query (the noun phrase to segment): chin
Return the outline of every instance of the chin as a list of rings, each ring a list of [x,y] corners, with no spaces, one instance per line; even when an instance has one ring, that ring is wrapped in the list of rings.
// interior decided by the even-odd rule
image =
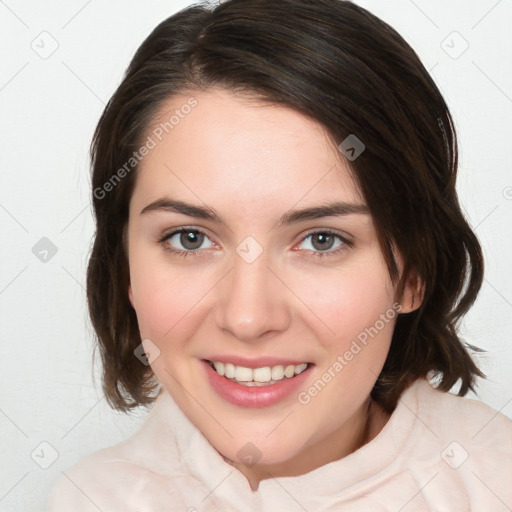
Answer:
[[[305,441],[283,432],[279,433],[275,432],[269,436],[275,439],[267,438],[261,434],[252,436],[248,435],[235,435],[235,439],[217,444],[212,439],[210,442],[222,456],[237,464],[244,464],[250,466],[257,464],[268,466],[282,464],[297,456],[305,447]],[[286,439],[286,443],[282,441]]]

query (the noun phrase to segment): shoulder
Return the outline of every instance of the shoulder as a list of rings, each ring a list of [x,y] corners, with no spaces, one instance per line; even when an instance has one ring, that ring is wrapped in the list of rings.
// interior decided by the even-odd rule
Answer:
[[[194,496],[205,495],[209,492],[190,470],[183,460],[183,449],[188,450],[191,443],[199,434],[187,420],[167,393],[161,393],[142,424],[133,435],[115,445],[97,451],[87,456],[70,468],[64,470],[55,483],[46,506],[45,512],[94,512],[100,510],[111,512],[127,512],[127,510],[165,510],[170,502],[176,510],[189,510],[190,501]]]
[[[71,467],[62,471],[52,490],[44,512],[60,512],[66,510],[75,510],[81,512],[85,512],[101,510],[115,510],[116,499],[115,492],[121,485],[127,489],[133,488],[136,482],[144,478],[147,471],[142,467],[126,460],[122,455],[119,444],[90,454]]]
[[[401,398],[399,404],[403,400],[400,413],[416,415],[415,426],[411,433],[404,451],[402,464],[407,467],[419,483],[430,482],[421,493],[437,497],[451,495],[462,505],[466,503],[476,510],[509,510],[503,504],[512,505],[512,421],[502,413],[475,399],[460,396],[437,389],[424,378],[413,384]]]
[[[162,416],[166,407],[160,402],[159,407],[154,406],[140,428],[131,436],[116,444],[91,453],[69,468],[64,470],[55,482],[46,506],[45,512],[85,512],[103,510],[111,512],[126,511],[126,507],[140,503],[141,507],[145,506],[158,496],[162,499],[169,499],[176,503],[180,503],[179,488],[189,476],[180,468],[179,455],[173,436],[168,432],[169,425],[164,422]]]
[[[416,393],[418,407],[417,409],[418,419],[426,421],[432,430],[441,438],[453,436],[462,441],[463,440],[474,446],[488,447],[505,440],[510,441],[512,433],[512,421],[505,415],[479,400],[459,396],[452,393],[443,391],[436,388],[426,380],[422,379],[416,383],[417,388]],[[511,445],[506,448],[512,450]]]
[[[147,506],[153,497],[172,500],[171,502],[183,506],[183,510],[187,509],[185,503],[181,504],[179,488],[190,476],[171,469],[171,474],[163,474],[150,464],[148,460],[136,461],[136,448],[128,441],[90,454],[71,467],[63,471],[55,483],[46,506],[45,512],[95,512],[102,510],[113,512],[125,512],[127,506]],[[130,448],[135,448],[135,457],[128,457],[126,451]]]

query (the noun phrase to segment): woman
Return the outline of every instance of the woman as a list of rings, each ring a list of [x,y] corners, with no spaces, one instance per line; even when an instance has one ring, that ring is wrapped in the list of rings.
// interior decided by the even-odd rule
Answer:
[[[415,53],[393,29],[355,4],[333,0],[230,0],[217,7],[198,5],[184,10],[161,23],[140,47],[99,122],[92,145],[94,204],[97,230],[88,269],[87,289],[90,312],[103,359],[105,396],[119,411],[156,402],[140,431],[120,444],[92,454],[60,477],[46,510],[198,510],[506,510],[512,503],[509,483],[512,476],[511,421],[488,406],[463,397],[482,375],[457,334],[456,325],[477,297],[483,276],[482,253],[477,239],[461,213],[455,189],[457,166],[456,135],[447,105]],[[459,396],[447,393],[459,381]],[[435,388],[426,377],[438,379]]]

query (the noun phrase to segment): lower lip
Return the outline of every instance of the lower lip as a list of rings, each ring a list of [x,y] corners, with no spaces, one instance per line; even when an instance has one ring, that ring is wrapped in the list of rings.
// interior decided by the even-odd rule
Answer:
[[[266,386],[246,386],[233,382],[218,374],[211,366],[209,362],[202,360],[203,365],[210,383],[214,389],[222,398],[235,405],[251,408],[262,408],[271,406],[283,400],[288,397],[301,386],[308,377],[311,369],[313,365],[310,365],[301,373],[292,378],[285,378],[281,381],[275,384]]]

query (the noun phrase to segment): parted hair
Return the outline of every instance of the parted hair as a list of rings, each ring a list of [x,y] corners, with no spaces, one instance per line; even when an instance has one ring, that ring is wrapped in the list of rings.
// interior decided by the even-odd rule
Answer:
[[[414,50],[393,28],[363,8],[344,0],[229,0],[219,5],[203,2],[184,9],[160,23],[138,48],[113,96],[109,100],[96,127],[91,146],[92,197],[96,228],[87,270],[87,297],[89,312],[101,356],[103,389],[110,406],[122,411],[153,403],[158,385],[150,368],[133,355],[141,341],[136,315],[128,299],[129,265],[125,240],[129,204],[137,174],[137,164],[121,175],[118,171],[133,157],[164,102],[177,93],[203,91],[214,86],[294,109],[322,124],[336,146],[353,133],[366,147],[359,157],[348,163],[370,210],[390,275],[398,290],[403,289],[405,277],[414,271],[423,285],[423,301],[415,311],[398,316],[387,358],[370,396],[391,413],[407,384],[430,373],[438,378],[437,388],[448,392],[460,380],[460,397],[474,389],[476,377],[486,377],[472,359],[469,349],[481,350],[462,341],[457,330],[461,319],[475,300],[484,278],[481,246],[461,211],[455,187],[458,164],[456,132],[445,100]],[[403,272],[399,272],[396,249],[403,259]]]

